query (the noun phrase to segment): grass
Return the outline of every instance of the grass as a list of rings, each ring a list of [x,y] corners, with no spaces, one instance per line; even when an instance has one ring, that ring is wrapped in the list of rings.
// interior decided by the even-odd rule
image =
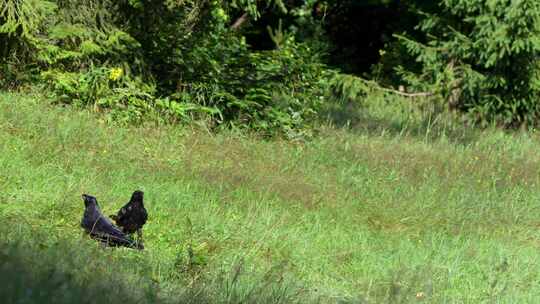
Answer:
[[[426,127],[395,121],[383,128],[387,114],[371,112],[379,127],[373,128],[364,115],[356,132],[324,127],[318,137],[306,143],[267,141],[232,133],[212,134],[169,126],[144,125],[126,127],[105,123],[100,115],[83,110],[46,105],[41,96],[1,93],[0,102],[0,217],[4,224],[1,230],[0,267],[1,279],[0,297],[15,301],[68,303],[73,300],[120,302],[129,299],[140,302],[193,303],[281,303],[300,302],[345,303],[536,303],[540,295],[540,257],[538,253],[540,242],[539,168],[540,162],[538,136],[533,133],[508,134],[494,130],[483,131]],[[144,189],[151,220],[145,227],[145,250],[104,249],[81,235],[79,223],[83,208],[81,193],[95,194],[107,215],[126,203],[133,189]]]

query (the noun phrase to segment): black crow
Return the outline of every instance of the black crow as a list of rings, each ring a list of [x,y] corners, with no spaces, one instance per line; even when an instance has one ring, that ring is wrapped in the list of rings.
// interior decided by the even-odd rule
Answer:
[[[117,215],[112,215],[111,218],[115,221],[117,225],[121,227],[123,232],[128,234],[132,234],[137,232],[139,241],[142,242],[142,227],[146,222],[148,218],[147,211],[144,206],[143,199],[144,194],[143,191],[137,190],[133,192],[133,193],[129,202],[118,211]]]
[[[84,201],[85,209],[83,217],[81,221],[81,226],[91,237],[104,243],[110,246],[123,246],[132,248],[143,249],[142,245],[138,245],[117,227],[112,224],[109,219],[103,216],[100,209],[96,198],[87,194],[83,194],[82,197]]]

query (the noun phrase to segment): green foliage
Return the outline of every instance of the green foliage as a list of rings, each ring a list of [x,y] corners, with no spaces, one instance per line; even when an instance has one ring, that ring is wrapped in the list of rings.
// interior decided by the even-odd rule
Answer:
[[[423,20],[417,28],[425,33],[427,42],[423,43],[401,36],[399,37],[408,50],[423,66],[420,73],[409,73],[403,67],[399,70],[407,82],[414,88],[422,90],[429,90],[442,95],[452,108],[456,108],[471,114],[474,119],[483,123],[496,122],[506,125],[527,124],[535,126],[540,115],[540,108],[537,101],[540,96],[539,68],[540,42],[540,2],[534,0],[514,1],[497,0],[493,1],[474,1],[442,0],[440,6],[423,13]]]
[[[329,85],[335,98],[339,101],[345,101],[354,102],[359,100],[364,99],[369,91],[368,85],[361,78],[350,75],[338,73],[334,73],[329,81]]]
[[[146,84],[138,78],[132,79],[123,74],[122,68],[112,68],[99,67],[92,68],[85,72],[67,72],[56,70],[50,70],[42,73],[42,77],[49,85],[57,101],[60,102],[74,104],[82,106],[92,106],[98,109],[108,109],[113,119],[127,121],[141,121],[149,113],[153,112],[153,108],[155,88],[154,86]]]
[[[116,119],[140,121],[151,113],[169,121],[189,122],[194,119],[206,119],[211,127],[221,126],[243,128],[258,131],[265,135],[281,134],[293,137],[310,129],[310,123],[320,103],[320,90],[318,86],[324,67],[321,63],[321,49],[305,42],[297,42],[293,34],[280,26],[275,29],[269,28],[275,45],[274,50],[252,51],[241,32],[230,29],[230,13],[245,12],[257,19],[266,5],[285,13],[287,9],[281,1],[260,2],[251,0],[227,1],[109,1],[85,0],[48,2],[41,0],[23,1],[7,0],[6,14],[8,22],[1,27],[21,49],[28,52],[27,62],[34,67],[23,72],[44,81],[59,101],[107,110]],[[12,17],[19,15],[16,11],[39,11],[43,17],[30,20]],[[21,66],[4,64],[0,65],[5,71]],[[26,37],[32,44],[32,51],[24,45]],[[113,70],[120,71],[117,79],[111,75]],[[25,30],[16,37],[19,24]],[[38,7],[50,4],[47,11]]]
[[[256,17],[254,1],[240,1],[231,3],[215,1],[193,4],[199,12],[196,17],[191,18],[192,24],[186,25],[186,8],[173,10],[158,4],[148,3],[144,8],[146,22],[156,19],[145,27],[145,32],[133,27],[130,31],[141,43],[143,52],[158,84],[158,91],[167,98],[157,103],[169,113],[177,114],[182,117],[209,118],[212,125],[221,125],[252,129],[270,135],[279,133],[292,135],[291,130],[307,128],[308,123],[316,111],[319,102],[316,85],[323,71],[319,51],[311,48],[307,44],[297,42],[280,27],[271,31],[280,37],[274,50],[255,52],[250,50],[243,36],[228,28],[229,15],[225,12],[243,7]],[[137,11],[130,11],[127,19],[132,20],[137,18]],[[176,36],[173,40],[164,37]],[[199,31],[189,30],[196,27]],[[186,35],[177,35],[178,31]]]
[[[405,33],[417,19],[407,12],[401,28],[394,29],[397,25],[371,36],[380,48],[386,42],[386,50],[369,50],[370,58],[358,57],[357,63],[343,62],[347,66],[380,58],[382,62],[371,69],[375,78],[389,84],[408,83],[407,91],[428,91],[444,98],[431,99],[436,102],[444,100],[453,108],[469,113],[472,118],[483,123],[497,122],[506,125],[535,124],[540,115],[540,107],[536,101],[539,96],[540,6],[537,1],[470,1],[444,0],[438,4],[415,1],[401,5],[391,1],[328,1],[236,0],[232,1],[212,0],[155,1],[137,0],[0,0],[0,87],[12,87],[27,83],[44,83],[59,102],[76,104],[106,111],[114,120],[139,121],[152,117],[160,120],[187,123],[201,118],[213,129],[220,127],[254,130],[265,136],[282,135],[293,138],[311,134],[313,120],[320,111],[322,102],[331,98],[352,100],[370,93],[357,78],[332,72],[324,65],[332,40],[324,32],[324,18],[333,16],[328,32],[347,40],[347,33],[340,37],[344,25],[339,16],[348,16],[349,8],[367,12],[367,7],[376,6],[384,9],[370,16],[388,16],[414,7],[419,9],[422,20],[413,33]],[[400,31],[399,43],[380,36],[391,30]],[[354,51],[355,45],[344,47],[345,53]],[[388,75],[394,69],[397,75]]]
[[[46,31],[47,19],[54,14],[56,6],[53,2],[38,0],[21,1],[9,0],[0,0],[0,86],[8,86],[19,85],[23,82],[29,80],[28,70],[32,65],[36,63],[38,51],[48,45],[43,36]]]
[[[289,37],[280,47],[274,50],[249,53],[243,41],[230,37],[219,41],[223,48],[221,51],[223,60],[219,62],[211,61],[206,64],[207,72],[200,75],[191,75],[195,80],[192,85],[186,86],[176,94],[180,100],[192,104],[198,104],[205,107],[213,108],[217,123],[224,122],[232,126],[253,129],[269,135],[277,131],[287,133],[292,130],[304,128],[317,111],[322,97],[318,83],[323,73],[323,67],[319,62],[318,53],[305,44],[295,42],[293,37]],[[207,47],[194,50],[199,53],[196,58],[212,58],[212,56],[200,56],[200,53],[209,52]],[[208,75],[218,75],[211,79]],[[226,56],[235,52],[235,56]]]

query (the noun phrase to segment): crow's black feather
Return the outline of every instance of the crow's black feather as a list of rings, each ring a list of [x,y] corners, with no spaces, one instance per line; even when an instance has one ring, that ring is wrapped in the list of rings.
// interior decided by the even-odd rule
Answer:
[[[96,197],[84,194],[82,195],[85,205],[85,209],[81,223],[81,227],[93,238],[111,246],[124,246],[126,247],[142,249],[141,245],[138,244],[132,240],[123,232],[109,221],[101,212]]]
[[[142,191],[136,190],[138,191],[134,191],[129,202],[118,211],[117,215],[110,216],[115,221],[117,225],[121,227],[124,233],[131,234],[140,230],[146,222],[148,218],[148,214],[146,209],[145,209],[143,200],[144,194]]]

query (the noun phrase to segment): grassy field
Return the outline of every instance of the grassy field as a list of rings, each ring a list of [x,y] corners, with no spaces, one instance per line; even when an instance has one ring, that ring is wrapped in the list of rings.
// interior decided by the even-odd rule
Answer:
[[[84,110],[48,105],[40,96],[1,93],[0,106],[0,298],[19,303],[125,302],[200,303],[420,303],[538,303],[540,296],[540,200],[540,144],[537,134],[508,134],[498,131],[473,132],[445,129],[433,135],[430,128],[389,124],[373,118],[377,126],[367,123],[367,117],[359,117],[357,132],[326,128],[310,142],[266,141],[232,132],[213,135],[200,130],[155,125],[119,126],[104,122],[104,116]],[[96,195],[105,213],[110,215],[128,200],[132,190],[143,189],[151,219],[145,227],[145,251],[139,252],[127,249],[104,249],[82,235],[79,225],[83,210],[82,193]]]

